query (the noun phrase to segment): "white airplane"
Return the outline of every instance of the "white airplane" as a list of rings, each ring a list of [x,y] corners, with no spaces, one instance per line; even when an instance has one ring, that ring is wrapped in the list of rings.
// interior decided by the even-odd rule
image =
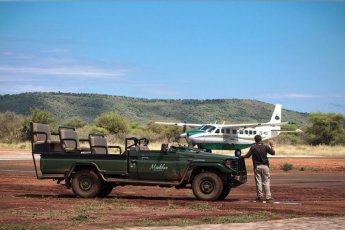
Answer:
[[[250,147],[255,143],[254,136],[258,134],[261,135],[263,140],[267,140],[278,136],[282,132],[303,132],[298,129],[294,131],[287,131],[281,130],[281,125],[288,124],[290,122],[282,122],[281,119],[282,104],[277,104],[275,108],[270,121],[266,123],[235,124],[198,124],[182,123],[160,122],[155,122],[156,124],[181,126],[185,127],[187,126],[198,129],[189,130],[180,135],[180,137],[185,138],[190,146],[197,146],[198,148],[212,150],[235,150],[235,155],[240,155],[242,149]]]

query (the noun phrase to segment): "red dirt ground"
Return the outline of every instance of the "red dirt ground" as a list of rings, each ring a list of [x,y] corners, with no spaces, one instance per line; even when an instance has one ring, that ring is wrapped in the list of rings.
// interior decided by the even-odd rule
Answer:
[[[0,161],[0,226],[10,226],[18,224],[38,229],[76,229],[81,227],[92,228],[113,228],[119,226],[127,226],[123,223],[138,223],[168,221],[198,221],[204,223],[208,223],[215,219],[222,217],[230,217],[248,215],[260,215],[264,219],[274,219],[304,216],[324,216],[345,215],[345,158],[293,158],[279,159],[275,158],[270,160],[271,164],[271,185],[272,195],[279,204],[266,204],[253,202],[255,195],[255,188],[251,171],[251,161],[247,160],[247,169],[249,170],[248,183],[232,190],[230,194],[224,201],[214,202],[199,201],[195,199],[190,189],[178,190],[174,188],[169,188],[134,186],[119,187],[115,188],[108,198],[100,199],[83,199],[75,197],[71,190],[50,180],[36,180],[31,161]],[[286,172],[279,169],[283,163],[291,163],[296,169]],[[300,171],[303,166],[304,171]]]

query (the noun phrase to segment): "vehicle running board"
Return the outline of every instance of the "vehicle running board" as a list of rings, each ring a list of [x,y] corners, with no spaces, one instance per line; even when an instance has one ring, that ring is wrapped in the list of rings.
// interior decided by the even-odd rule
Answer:
[[[44,174],[39,176],[36,178],[41,179],[54,179],[56,180],[65,179],[65,175],[63,174]]]
[[[123,185],[127,184],[130,185],[151,185],[168,186],[175,186],[180,185],[180,182],[176,181],[167,182],[165,181],[158,181],[140,180],[127,179],[115,178],[108,178],[107,182]]]

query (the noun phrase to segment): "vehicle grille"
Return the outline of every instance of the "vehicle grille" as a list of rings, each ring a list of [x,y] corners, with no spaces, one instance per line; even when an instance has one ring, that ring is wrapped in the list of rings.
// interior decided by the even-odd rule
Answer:
[[[232,162],[232,169],[236,171],[238,171],[240,168],[239,160],[235,159],[233,159]]]

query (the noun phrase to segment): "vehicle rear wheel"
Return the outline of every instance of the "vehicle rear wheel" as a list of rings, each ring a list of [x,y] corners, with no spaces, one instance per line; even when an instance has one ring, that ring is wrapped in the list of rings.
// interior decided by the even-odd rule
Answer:
[[[229,184],[223,184],[223,190],[219,198],[219,200],[223,200],[227,197],[231,190],[231,188]]]
[[[97,197],[101,197],[102,198],[106,197],[112,192],[113,186],[109,183],[103,183],[101,188],[97,195]]]
[[[72,180],[72,189],[75,194],[81,197],[86,198],[91,198],[96,197],[99,192],[100,192],[101,186],[101,182],[98,176],[94,171],[89,169],[84,169],[86,170],[81,170],[77,172],[76,173],[73,177]]]
[[[201,200],[212,201],[219,199],[222,193],[223,189],[223,183],[221,179],[216,173],[210,172],[204,172],[195,176],[194,181],[193,179],[192,186],[193,192],[196,197]]]

